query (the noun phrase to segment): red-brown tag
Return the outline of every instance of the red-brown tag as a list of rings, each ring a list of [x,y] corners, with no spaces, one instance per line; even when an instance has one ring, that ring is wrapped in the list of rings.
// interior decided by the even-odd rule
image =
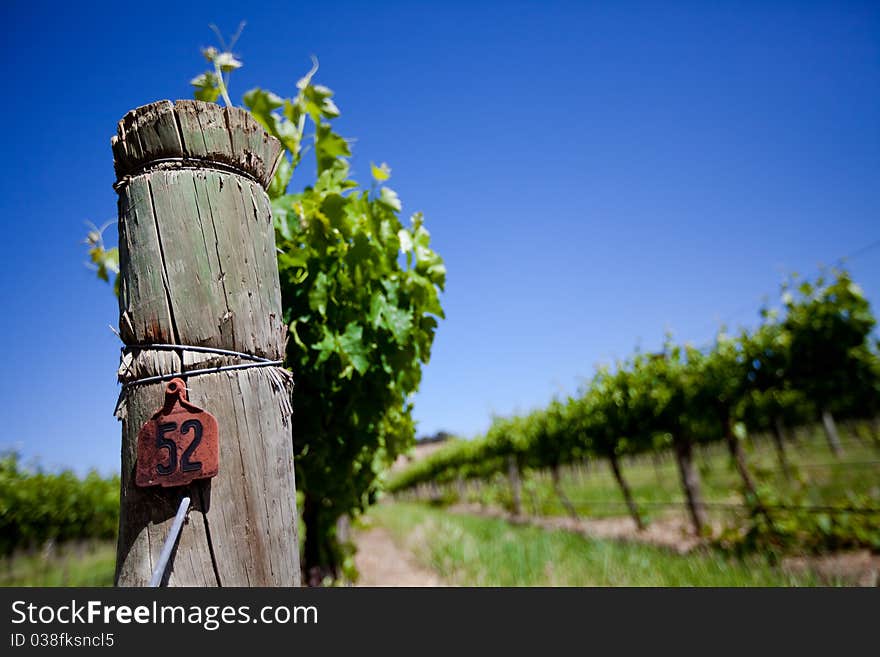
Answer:
[[[187,398],[185,384],[180,378],[170,380],[166,388],[164,405],[144,424],[138,435],[137,451],[136,484],[142,487],[159,485],[163,487],[183,486],[195,480],[213,477],[219,472],[219,443],[217,422],[213,415],[189,402]]]

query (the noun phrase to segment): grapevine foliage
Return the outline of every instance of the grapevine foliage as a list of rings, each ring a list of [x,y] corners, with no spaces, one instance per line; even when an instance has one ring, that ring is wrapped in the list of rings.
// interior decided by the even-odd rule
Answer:
[[[414,433],[409,397],[419,386],[422,365],[428,361],[438,320],[443,314],[438,295],[445,283],[446,270],[441,259],[430,247],[430,236],[419,213],[405,226],[400,218],[402,206],[397,194],[385,184],[391,175],[388,166],[372,166],[372,188],[363,190],[349,175],[350,144],[332,130],[331,121],[340,115],[329,89],[311,82],[313,71],[297,83],[298,94],[288,99],[257,88],[245,94],[245,105],[263,126],[283,143],[287,153],[269,190],[272,201],[285,318],[291,333],[286,360],[296,376],[294,440],[299,488],[305,492],[303,515],[307,526],[306,563],[325,569],[339,561],[338,547],[333,539],[337,518],[363,509],[373,498],[379,476],[391,461],[411,445]],[[306,126],[313,125],[312,143],[318,176],[315,184],[298,193],[286,193],[292,173],[300,162]]]
[[[92,539],[110,539],[116,537],[119,509],[119,477],[103,478],[93,471],[82,479],[70,471],[51,473],[36,471],[23,467],[17,455],[12,452],[0,456],[0,554],[7,554],[15,550],[39,547],[47,541],[58,541]]]
[[[392,172],[387,165],[371,165],[371,184],[362,188],[350,175],[351,142],[334,131],[332,123],[340,114],[329,88],[312,82],[318,66],[316,61],[310,72],[297,82],[294,94],[286,98],[259,87],[244,94],[243,105],[285,149],[268,191],[272,203],[284,317],[289,329],[286,362],[295,376],[293,438],[298,491],[302,492],[305,529],[304,569],[311,583],[319,583],[338,574],[346,559],[346,549],[335,536],[338,519],[361,511],[374,500],[385,468],[413,444],[415,431],[410,397],[419,387],[422,365],[428,362],[438,320],[444,317],[439,296],[445,285],[446,269],[440,256],[431,247],[430,236],[421,213],[413,214],[406,225],[401,219],[402,203],[395,191],[386,184]],[[222,41],[223,49],[207,48],[202,51],[211,68],[191,81],[196,99],[229,104],[229,75],[243,64]],[[300,191],[290,192],[291,180],[308,149],[315,153],[315,181]],[[98,233],[89,252],[101,278],[107,279],[116,250],[105,249]]]
[[[755,509],[748,540],[780,546],[806,534],[805,521],[794,516],[771,522],[767,513],[757,514],[769,505],[798,504],[798,499],[780,500],[779,493],[760,485],[759,472],[750,472],[738,443],[751,432],[770,431],[814,421],[825,408],[844,418],[874,418],[880,408],[880,351],[870,335],[876,321],[865,298],[846,270],[838,269],[823,273],[815,283],[801,283],[793,295],[791,282],[783,286],[783,314],[762,309],[763,322],[756,330],[733,336],[721,332],[708,349],[674,345],[668,337],[661,353],[636,355],[612,368],[600,368],[580,394],[522,416],[497,418],[484,436],[472,441],[456,441],[409,467],[390,481],[390,491],[401,491],[432,481],[440,483],[469,478],[485,479],[505,473],[510,456],[521,467],[549,468],[590,458],[609,458],[670,448],[686,460],[693,444],[724,440],[739,464],[745,504]],[[877,545],[880,537],[854,520],[837,520],[829,525],[827,546]],[[682,485],[687,495],[700,504],[698,476],[692,469],[688,478],[682,470]],[[847,504],[875,504],[869,500],[847,500]]]

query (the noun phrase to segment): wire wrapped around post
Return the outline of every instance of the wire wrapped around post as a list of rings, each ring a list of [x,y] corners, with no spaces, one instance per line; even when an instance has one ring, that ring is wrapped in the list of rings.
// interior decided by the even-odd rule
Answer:
[[[162,101],[130,111],[119,124],[113,143],[119,201],[120,270],[120,337],[125,344],[119,370],[122,390],[116,412],[122,423],[122,491],[116,581],[120,586],[147,586],[183,495],[192,499],[188,520],[164,576],[168,586],[292,586],[300,583],[292,436],[291,375],[283,366],[287,335],[283,319],[271,207],[266,192],[282,149],[246,111],[195,101]],[[137,487],[134,480],[138,431],[163,402],[166,381],[177,376],[184,381],[190,401],[217,417],[219,442],[219,474],[177,488]]]

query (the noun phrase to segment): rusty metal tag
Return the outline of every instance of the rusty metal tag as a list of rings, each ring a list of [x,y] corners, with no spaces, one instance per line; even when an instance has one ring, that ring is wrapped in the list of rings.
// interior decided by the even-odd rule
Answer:
[[[213,415],[189,402],[187,397],[185,384],[180,378],[170,380],[166,388],[164,405],[144,425],[139,432],[137,446],[136,485],[143,487],[159,485],[163,487],[183,486],[195,480],[213,477],[219,472],[219,443],[217,422]]]

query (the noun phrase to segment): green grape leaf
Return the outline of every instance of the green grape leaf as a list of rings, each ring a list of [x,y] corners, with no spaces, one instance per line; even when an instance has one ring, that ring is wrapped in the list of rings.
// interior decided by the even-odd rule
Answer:
[[[377,166],[373,163],[371,163],[371,172],[372,176],[376,182],[385,182],[390,178],[391,170],[387,164],[383,162],[381,165]]]

